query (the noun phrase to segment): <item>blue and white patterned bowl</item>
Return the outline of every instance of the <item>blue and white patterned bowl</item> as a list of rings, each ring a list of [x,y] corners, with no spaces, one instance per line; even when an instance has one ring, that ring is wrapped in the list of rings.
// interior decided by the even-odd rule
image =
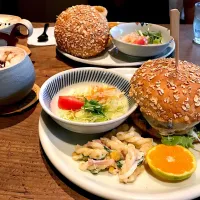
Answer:
[[[100,68],[90,68],[86,67],[88,68],[83,68],[67,70],[57,74],[49,78],[42,86],[40,90],[39,99],[41,105],[45,112],[51,116],[53,120],[61,126],[71,131],[85,134],[89,134],[105,132],[112,129],[116,127],[125,121],[128,117],[137,107],[136,102],[128,95],[130,87],[129,80],[122,76],[118,74],[108,70]],[[129,104],[129,108],[128,112],[118,118],[109,121],[92,123],[75,122],[68,120],[63,119],[53,113],[50,108],[50,103],[53,97],[62,89],[69,86],[81,82],[97,82],[109,84],[114,86],[124,92],[128,99]]]

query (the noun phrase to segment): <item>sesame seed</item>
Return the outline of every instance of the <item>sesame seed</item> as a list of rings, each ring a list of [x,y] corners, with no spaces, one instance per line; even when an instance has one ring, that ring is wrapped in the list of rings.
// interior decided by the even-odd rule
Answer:
[[[199,97],[196,95],[195,94],[194,101],[196,104],[199,100]]]
[[[174,114],[174,117],[175,119],[179,117],[178,116],[177,114]]]
[[[185,111],[187,111],[187,109],[185,105],[182,105],[182,109]]]
[[[161,94],[161,97],[164,93],[164,90],[160,88],[157,89],[157,90],[160,96]]]
[[[189,103],[186,103],[185,106],[187,109],[190,109],[190,107]]]
[[[195,106],[199,107],[200,105],[200,101],[199,101],[195,103]]]
[[[184,116],[184,120],[187,121],[189,121],[189,117],[188,116]]]
[[[176,94],[174,95],[173,95],[176,101],[178,101],[180,97],[178,97],[180,96]]]
[[[164,102],[167,103],[171,102],[170,101],[170,98],[168,97],[166,98],[164,98]]]

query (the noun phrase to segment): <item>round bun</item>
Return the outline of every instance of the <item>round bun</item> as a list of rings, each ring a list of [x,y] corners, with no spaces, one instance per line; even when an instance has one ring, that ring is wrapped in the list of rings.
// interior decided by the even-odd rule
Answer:
[[[109,35],[109,29],[107,19],[101,14],[93,7],[88,5],[78,5],[69,8],[61,13],[58,17],[55,24],[55,38],[59,49],[63,51],[73,55],[77,57],[86,58],[90,57],[95,56],[103,51],[106,47],[108,41]]]
[[[105,17],[107,17],[108,12],[106,8],[102,6],[94,6],[95,9],[101,14]]]
[[[192,63],[185,61],[179,61],[178,69],[175,65],[175,60],[171,58],[170,59],[164,58],[165,59],[150,60],[144,63],[136,72],[133,76],[131,80],[131,85],[130,94],[136,101],[140,105],[140,110],[145,118],[153,128],[155,128],[159,131],[161,135],[176,134],[183,134],[187,132],[195,125],[200,122],[200,67]]]

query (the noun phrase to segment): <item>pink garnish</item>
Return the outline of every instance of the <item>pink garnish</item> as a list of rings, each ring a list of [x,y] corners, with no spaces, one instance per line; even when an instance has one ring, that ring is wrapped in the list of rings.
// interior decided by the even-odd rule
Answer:
[[[98,160],[88,159],[88,163],[89,167],[91,165],[105,165],[110,166],[114,165],[115,161],[112,159],[102,160]]]

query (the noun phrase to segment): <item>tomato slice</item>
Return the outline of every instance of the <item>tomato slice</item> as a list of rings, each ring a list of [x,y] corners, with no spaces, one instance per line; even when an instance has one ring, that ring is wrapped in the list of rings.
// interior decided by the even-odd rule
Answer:
[[[58,102],[58,106],[60,109],[69,110],[73,110],[73,111],[81,109],[81,108],[84,104],[85,103],[81,101],[75,97],[71,96],[59,96]]]
[[[134,43],[140,45],[144,45],[148,44],[148,40],[144,37],[140,37],[140,38],[135,40]]]

